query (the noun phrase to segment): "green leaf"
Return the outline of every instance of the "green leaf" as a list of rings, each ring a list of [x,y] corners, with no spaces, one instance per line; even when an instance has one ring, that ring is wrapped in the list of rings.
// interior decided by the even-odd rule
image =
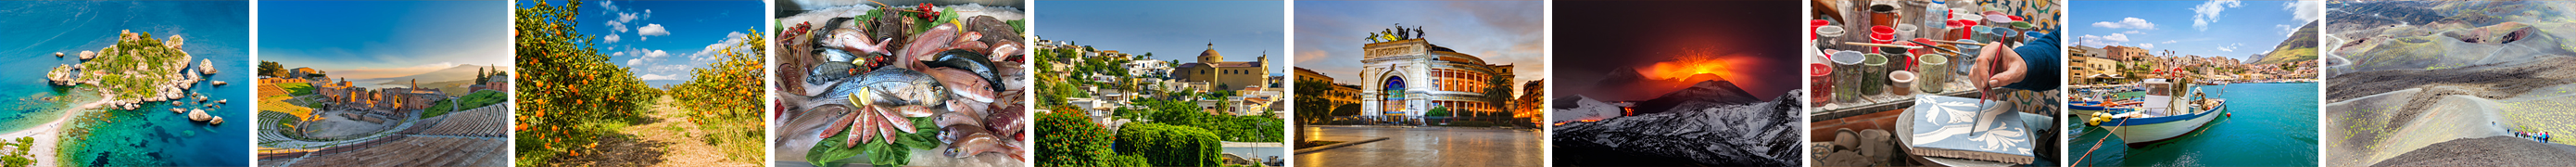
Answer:
[[[934,119],[929,117],[910,117],[910,119],[920,131],[913,133],[902,134],[898,136],[902,144],[908,148],[913,149],[935,149],[940,143],[936,140],[940,129],[937,126]]]
[[[832,166],[836,166],[839,164],[832,164],[832,162],[860,155],[868,151],[862,148],[853,148],[849,147],[840,141],[845,141],[850,137],[850,133],[839,133],[832,137],[823,139],[811,148],[805,158],[814,165],[827,167]]]
[[[1020,34],[1026,34],[1025,29],[1026,31],[1026,24],[1025,20],[1011,20],[1005,22],[1012,26],[1014,31]]]
[[[871,164],[877,166],[903,166],[909,164],[910,149],[905,147],[898,147],[882,142],[871,142],[869,149],[874,150],[870,155]]]

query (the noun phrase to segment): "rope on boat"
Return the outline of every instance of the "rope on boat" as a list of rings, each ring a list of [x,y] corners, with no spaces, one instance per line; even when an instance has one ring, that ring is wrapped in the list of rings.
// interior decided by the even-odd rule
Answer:
[[[2083,164],[2083,157],[2089,157],[2090,154],[2096,151],[2100,148],[2102,142],[2104,142],[2113,135],[2117,135],[2114,133],[2112,134],[2107,134],[2102,138],[2097,140],[2089,150],[2083,155],[2078,158],[2075,164]],[[2118,131],[2120,127],[2113,127],[2109,130],[2114,131]],[[2120,122],[2121,124],[2125,124],[2126,119],[2121,119]],[[2105,133],[2111,133],[2110,131]]]

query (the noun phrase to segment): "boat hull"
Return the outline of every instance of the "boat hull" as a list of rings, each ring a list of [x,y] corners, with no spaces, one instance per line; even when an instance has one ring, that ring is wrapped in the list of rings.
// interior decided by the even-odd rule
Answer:
[[[2163,117],[2114,119],[2103,123],[2103,127],[2107,129],[2116,129],[2111,132],[2121,137],[2127,144],[2137,144],[2168,140],[2195,131],[2221,115],[2225,114],[2226,106],[2223,104],[2208,111],[2195,114],[2169,116]]]
[[[2096,113],[2121,113],[2131,111],[2133,110],[2129,108],[2116,108],[2096,106],[2102,102],[2088,101],[2075,101],[2067,107],[2073,112],[2069,113],[2081,116],[2087,116]]]

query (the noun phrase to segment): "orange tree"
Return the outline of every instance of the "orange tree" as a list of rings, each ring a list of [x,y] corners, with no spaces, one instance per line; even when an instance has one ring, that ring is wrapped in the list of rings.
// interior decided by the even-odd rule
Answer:
[[[688,111],[687,120],[702,130],[710,132],[710,144],[719,146],[728,159],[743,161],[757,161],[764,153],[761,146],[762,131],[761,120],[764,97],[766,74],[762,62],[766,44],[762,34],[754,30],[743,42],[719,50],[717,54],[722,57],[721,61],[710,64],[708,68],[693,69],[694,79],[670,88],[667,94],[683,105],[676,105]],[[747,52],[734,52],[744,48]]]
[[[550,157],[561,155],[579,156],[596,145],[594,140],[615,132],[609,129],[589,126],[584,123],[615,121],[634,117],[640,95],[649,95],[648,88],[626,69],[608,62],[609,56],[598,53],[590,35],[582,35],[575,31],[577,15],[582,2],[576,1],[564,2],[559,6],[540,0],[515,9],[516,69],[523,74],[515,78],[518,85],[516,123],[516,156],[521,166],[549,166],[543,163]]]

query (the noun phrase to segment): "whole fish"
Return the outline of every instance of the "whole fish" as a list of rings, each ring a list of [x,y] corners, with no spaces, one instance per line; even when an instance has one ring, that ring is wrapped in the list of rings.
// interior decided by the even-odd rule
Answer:
[[[830,39],[821,42],[825,45],[840,50],[864,54],[869,53],[893,53],[886,50],[887,44],[893,39],[879,39],[872,42],[867,34],[861,30],[848,28],[833,30]]]
[[[1008,24],[1006,21],[990,16],[974,16],[976,17],[963,18],[963,22],[968,27],[969,31],[980,32],[986,36],[977,40],[998,45],[1004,41],[1020,41],[1023,37],[1017,32],[1017,28]],[[1008,55],[1006,54],[995,54],[998,55]]]
[[[937,124],[944,127],[959,126],[966,126],[983,127],[984,125],[980,120],[970,114],[959,112],[948,112],[950,113],[940,114],[941,117],[936,121]]]
[[[930,61],[921,62],[929,67],[945,67],[966,70],[987,81],[988,87],[984,89],[1003,90],[996,74],[998,72],[996,64],[985,57],[985,55],[965,50],[960,50],[952,49],[938,54]]]
[[[944,153],[948,156],[956,158],[966,158],[985,153],[1017,153],[1020,149],[1015,142],[1007,142],[1003,139],[990,133],[984,132],[978,127],[967,127],[960,126],[956,127],[943,128],[952,130],[965,131],[972,131],[968,133],[958,133],[952,131],[951,135],[943,135],[943,139],[951,146]],[[1016,155],[1011,158],[1018,158]]]
[[[957,96],[980,103],[990,103],[995,100],[995,96],[993,83],[988,81],[977,74],[960,69],[945,67],[933,67],[928,73],[935,78],[939,79],[944,86]]]
[[[928,61],[930,56],[941,51],[947,50],[949,46],[956,38],[959,34],[956,28],[949,25],[943,24],[934,27],[912,37],[901,52],[900,56],[907,59],[901,59],[899,60]]]
[[[826,138],[840,133],[850,126],[850,122],[857,121],[857,113],[844,105],[824,105],[819,107],[811,109],[807,109],[806,112],[825,113],[841,113],[839,118],[834,121],[825,123],[825,129],[819,134],[818,138]]]
[[[973,32],[969,31],[960,36],[949,44],[949,49],[956,50],[965,50],[987,55],[994,54],[990,52],[990,43],[975,40],[983,35],[979,32]]]
[[[787,98],[790,103],[798,104],[799,108],[811,108],[827,104],[839,104],[855,106],[887,105],[894,106],[934,106],[949,98],[948,90],[934,78],[924,73],[908,69],[891,67],[881,67],[854,77],[825,85],[830,89],[808,90],[814,96],[802,98]],[[867,104],[855,104],[845,99],[851,96],[867,96]]]
[[[846,62],[838,61],[834,61],[816,65],[810,69],[803,81],[808,84],[813,84],[817,85],[831,83],[854,76],[856,73],[857,66]]]

